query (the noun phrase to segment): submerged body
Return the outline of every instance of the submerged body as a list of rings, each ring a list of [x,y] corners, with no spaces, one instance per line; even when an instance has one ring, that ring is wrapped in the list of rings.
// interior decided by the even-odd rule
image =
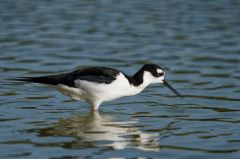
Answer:
[[[65,73],[47,76],[37,77],[31,77],[19,78],[18,80],[31,82],[38,83],[46,84],[56,89],[60,92],[66,95],[75,100],[85,101],[91,104],[92,110],[96,111],[99,107],[102,102],[106,101],[110,101],[121,97],[134,95],[139,93],[147,86],[152,83],[163,83],[176,93],[179,97],[181,95],[169,85],[164,79],[164,73],[162,69],[158,65],[152,64],[146,64],[133,76],[128,76],[120,71],[111,68],[99,67],[95,67],[83,68],[69,73]]]

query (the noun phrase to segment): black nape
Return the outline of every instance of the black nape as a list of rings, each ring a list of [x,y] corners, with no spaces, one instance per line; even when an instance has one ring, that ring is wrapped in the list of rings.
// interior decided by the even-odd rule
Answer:
[[[135,86],[138,86],[142,84],[143,82],[143,77],[144,71],[148,71],[149,72],[155,77],[159,77],[159,75],[157,71],[157,69],[162,69],[161,67],[155,64],[145,64],[139,71],[135,73],[132,77],[125,75],[129,82],[131,84]]]

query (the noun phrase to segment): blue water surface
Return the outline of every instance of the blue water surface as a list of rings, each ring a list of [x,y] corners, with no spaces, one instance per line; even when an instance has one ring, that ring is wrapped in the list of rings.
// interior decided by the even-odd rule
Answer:
[[[55,159],[74,159],[87,158],[91,159],[108,158],[131,158],[222,159],[238,159],[240,155],[240,33],[240,0],[186,0],[182,1],[174,0],[162,1],[158,0],[139,0],[135,1],[119,0],[22,0],[0,0],[0,159],[34,159],[38,158]],[[85,103],[71,100],[52,89],[40,85],[11,81],[10,78],[26,76],[37,76],[69,71],[87,66],[105,66],[119,69],[130,75],[136,72],[145,63],[157,63],[166,70],[166,78],[178,91],[185,95],[185,99],[180,99],[164,86],[152,85],[137,96],[123,98],[102,104],[99,113],[90,113],[90,107]]]

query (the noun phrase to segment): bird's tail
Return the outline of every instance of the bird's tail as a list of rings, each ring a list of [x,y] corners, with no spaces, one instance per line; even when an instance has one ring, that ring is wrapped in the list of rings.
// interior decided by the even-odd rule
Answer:
[[[55,82],[57,81],[52,78],[47,77],[49,76],[43,76],[41,77],[24,77],[12,78],[11,80],[17,81],[30,82],[37,83],[46,84],[50,84],[54,85],[58,83]]]

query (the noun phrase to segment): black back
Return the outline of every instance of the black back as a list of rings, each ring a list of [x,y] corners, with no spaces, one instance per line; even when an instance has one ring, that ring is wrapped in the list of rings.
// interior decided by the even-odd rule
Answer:
[[[80,80],[84,80],[92,82],[102,83],[109,84],[113,82],[116,78],[116,76],[121,72],[115,69],[103,67],[90,67],[88,68],[84,68],[68,73],[64,73],[53,75],[38,77],[25,77],[16,79],[16,80],[23,81],[46,84],[55,85],[62,84],[66,85],[70,87],[75,87],[75,81],[79,79]],[[162,69],[162,68],[155,64],[145,64],[139,71],[132,76],[129,76],[123,73],[128,80],[130,84],[134,85],[135,86],[141,85],[143,82],[143,77],[144,71],[146,71],[150,72],[153,76],[157,77],[161,76],[157,73],[157,69]]]
[[[19,78],[18,80],[22,81],[26,81],[30,82],[46,84],[54,85],[63,84],[71,87],[75,87],[75,81],[79,79],[79,80],[83,80],[100,83],[104,83],[108,84],[115,80],[117,75],[119,74],[119,71],[111,68],[99,67],[91,67],[87,68],[83,68],[69,73],[65,73],[53,75],[38,77],[29,77]]]

